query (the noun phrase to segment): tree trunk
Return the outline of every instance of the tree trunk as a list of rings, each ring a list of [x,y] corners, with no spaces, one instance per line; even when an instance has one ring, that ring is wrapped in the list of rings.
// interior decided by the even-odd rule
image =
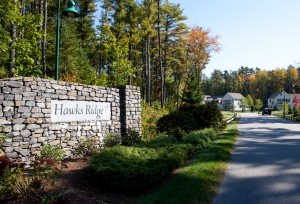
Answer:
[[[180,89],[181,77],[179,77],[179,78],[176,85],[177,87],[177,94],[176,99],[177,97],[177,102],[176,106],[177,110],[179,109],[180,95]]]
[[[161,107],[164,107],[164,75],[162,70],[162,66],[161,49],[161,42],[160,25],[160,0],[157,0],[158,12],[157,31],[158,29],[158,48],[159,48],[158,50],[159,54],[158,59],[159,63],[159,67],[161,82],[161,95],[160,99],[161,103]]]
[[[44,0],[43,3],[43,30],[42,47],[42,62],[43,74],[46,78],[47,74],[45,73],[47,72],[46,61],[46,54],[47,34],[47,5],[48,7],[47,2],[48,4],[47,0]]]
[[[145,55],[146,75],[146,81],[147,79],[146,86],[146,102],[151,105],[151,73],[151,66],[150,49],[150,36],[148,33],[148,36],[146,38]]]
[[[11,39],[10,48],[10,52],[9,59],[10,57],[9,70],[10,74],[9,75],[13,77],[17,76],[15,74],[15,69],[16,53],[16,47],[15,49],[16,43],[16,33],[17,31],[15,22],[12,22],[10,29],[10,35]],[[17,7],[17,2],[15,1],[14,2],[14,3]]]
[[[11,42],[10,57],[10,61],[9,68],[10,76],[14,77],[16,76],[15,73],[15,68],[16,52],[15,48],[16,44],[16,24],[14,23],[12,23],[10,30],[10,36],[12,41]]]
[[[130,62],[132,62],[132,57],[133,47],[131,42],[129,42],[129,57],[128,57]],[[128,85],[131,85],[132,82],[130,81],[132,80],[130,76],[128,76]],[[130,39],[132,37],[132,33],[130,33]]]

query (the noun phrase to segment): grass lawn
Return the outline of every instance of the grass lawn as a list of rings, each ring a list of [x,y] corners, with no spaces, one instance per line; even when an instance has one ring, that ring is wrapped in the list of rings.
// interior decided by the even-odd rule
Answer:
[[[171,178],[155,189],[146,193],[139,197],[134,199],[129,202],[134,204],[141,203],[139,204],[166,203],[178,204],[187,203],[211,203],[213,199],[216,195],[221,181],[223,177],[229,161],[231,160],[231,153],[236,137],[238,133],[237,128],[237,122],[233,121],[222,133],[218,139],[213,142],[211,146],[207,149],[199,152],[193,156],[192,160],[184,167],[175,171]]]
[[[230,111],[222,111],[222,114],[224,118],[222,119],[225,121],[229,119],[234,116],[234,112]]]
[[[273,116],[274,113],[275,115],[278,114],[283,114],[283,111],[281,110],[276,110],[278,111],[273,111],[271,112]]]

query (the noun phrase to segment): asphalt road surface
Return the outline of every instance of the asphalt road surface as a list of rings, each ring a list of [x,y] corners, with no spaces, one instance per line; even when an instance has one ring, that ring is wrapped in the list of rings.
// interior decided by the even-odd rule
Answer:
[[[300,204],[300,124],[271,116],[264,116],[256,114],[246,113],[241,115],[241,119],[238,128],[240,134],[238,138],[233,152],[232,159],[227,170],[226,175],[223,181],[218,194],[213,203],[216,204],[283,204],[287,203],[292,204]]]

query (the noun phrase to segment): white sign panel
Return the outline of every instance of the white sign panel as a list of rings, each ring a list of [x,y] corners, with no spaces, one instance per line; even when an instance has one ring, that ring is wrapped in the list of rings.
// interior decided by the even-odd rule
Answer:
[[[79,101],[57,100],[51,100],[51,122],[65,122],[80,121],[103,120],[110,120],[111,118],[111,107],[110,103],[105,102],[101,102]]]

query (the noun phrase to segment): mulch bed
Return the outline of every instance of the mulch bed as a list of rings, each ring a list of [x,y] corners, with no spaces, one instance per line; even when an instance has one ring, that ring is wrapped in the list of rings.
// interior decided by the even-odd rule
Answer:
[[[62,166],[63,166],[61,174],[57,179],[53,186],[47,186],[44,191],[43,199],[49,203],[70,204],[122,204],[127,202],[127,196],[120,194],[122,193],[109,192],[104,189],[90,185],[87,177],[89,169],[88,168],[88,159],[74,159],[72,160],[68,160],[63,162]],[[24,204],[41,203],[35,199],[30,198],[24,199],[4,197],[0,197],[0,203],[17,204]]]

